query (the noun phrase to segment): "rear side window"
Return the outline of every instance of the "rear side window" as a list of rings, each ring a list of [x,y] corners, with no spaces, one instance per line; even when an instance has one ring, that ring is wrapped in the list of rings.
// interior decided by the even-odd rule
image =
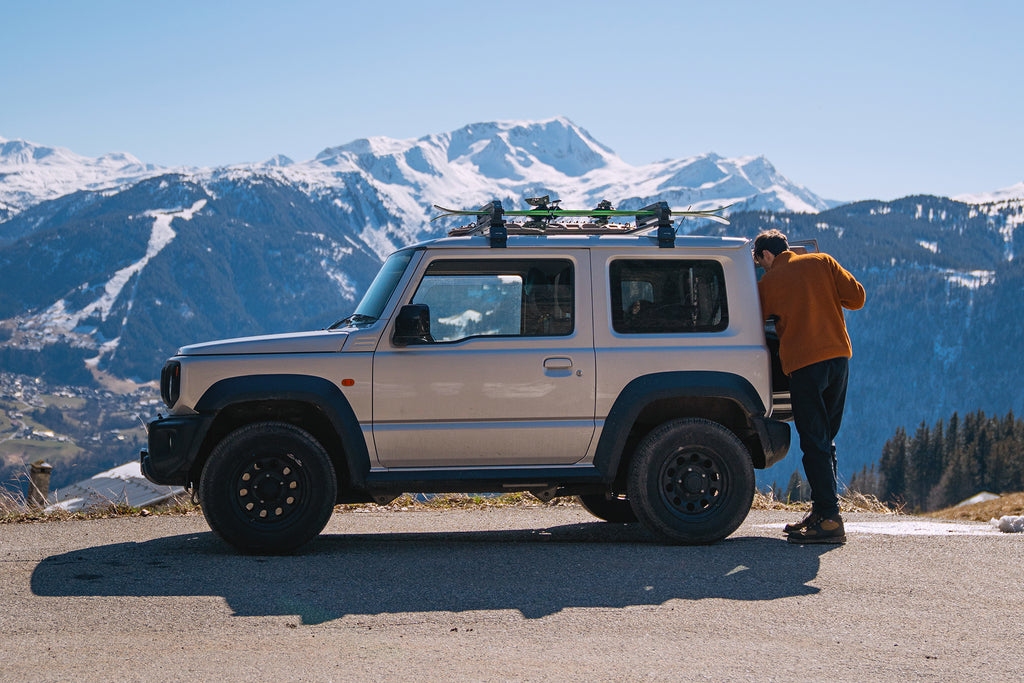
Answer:
[[[571,261],[551,259],[476,260],[438,260],[429,265],[411,303],[427,304],[430,311],[430,330],[433,342],[451,342],[472,337],[501,336],[563,336],[572,334],[574,327],[574,273]]]
[[[610,266],[610,291],[613,330],[625,334],[670,334],[718,332],[728,328],[728,309],[723,270],[719,262],[710,260],[671,260],[663,259],[633,260],[623,259],[613,261]]]

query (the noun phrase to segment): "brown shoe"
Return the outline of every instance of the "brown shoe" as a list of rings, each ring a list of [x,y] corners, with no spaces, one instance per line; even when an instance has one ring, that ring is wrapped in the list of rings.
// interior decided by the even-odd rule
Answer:
[[[800,523],[786,524],[783,531],[787,534],[795,533],[803,530],[809,526],[816,524],[821,519],[820,515],[813,511],[811,511]]]
[[[799,531],[792,533],[788,536],[788,541],[792,543],[805,544],[845,544],[846,538],[842,517],[838,513],[830,517],[820,518],[814,523]]]

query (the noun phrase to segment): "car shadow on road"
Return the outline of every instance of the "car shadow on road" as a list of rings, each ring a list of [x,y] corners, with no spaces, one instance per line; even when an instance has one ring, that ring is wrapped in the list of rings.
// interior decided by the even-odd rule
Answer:
[[[238,616],[299,615],[305,624],[321,623],[349,615],[419,612],[516,609],[527,618],[539,618],[572,607],[620,608],[708,598],[757,601],[815,594],[819,589],[808,584],[817,576],[821,556],[833,546],[792,546],[783,539],[735,535],[712,546],[667,546],[657,544],[639,527],[598,523],[582,523],[544,529],[493,531],[321,535],[303,554],[287,556],[247,556],[236,554],[212,533],[185,534],[138,543],[119,543],[78,550],[44,558],[33,571],[30,588],[38,596],[222,596]]]

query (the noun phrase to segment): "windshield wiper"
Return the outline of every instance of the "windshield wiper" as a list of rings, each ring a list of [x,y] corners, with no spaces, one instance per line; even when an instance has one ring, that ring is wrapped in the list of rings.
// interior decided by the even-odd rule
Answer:
[[[377,321],[379,317],[356,313],[355,313],[333,323],[327,329],[329,330],[336,329],[345,325],[352,324],[369,324]]]

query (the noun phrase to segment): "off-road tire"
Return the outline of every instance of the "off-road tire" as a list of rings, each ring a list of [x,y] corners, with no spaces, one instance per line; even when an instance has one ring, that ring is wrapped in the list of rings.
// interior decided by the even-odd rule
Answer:
[[[307,432],[291,424],[279,422],[259,422],[242,427],[227,435],[215,448],[204,466],[199,485],[199,496],[204,515],[212,530],[225,541],[244,553],[257,554],[280,554],[292,552],[319,534],[328,522],[336,499],[337,481],[331,460],[321,444]]]
[[[669,421],[652,430],[640,443],[631,462],[627,485],[628,496],[641,523],[662,540],[678,544],[706,544],[718,541],[734,532],[750,512],[755,487],[753,467],[749,452],[731,431],[718,423],[702,419],[688,418]]]
[[[638,520],[630,502],[626,497],[620,496],[609,499],[603,494],[585,494],[577,497],[581,505],[589,512],[596,517],[607,522],[625,524],[636,523]]]

